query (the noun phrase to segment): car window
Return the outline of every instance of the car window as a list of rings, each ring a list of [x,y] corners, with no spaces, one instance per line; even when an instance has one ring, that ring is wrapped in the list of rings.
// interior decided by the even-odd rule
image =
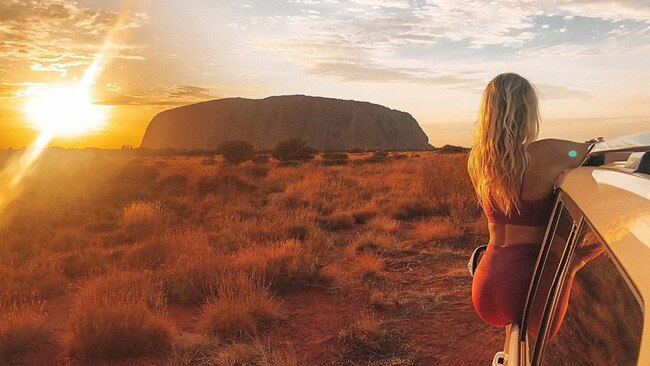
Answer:
[[[528,345],[535,345],[540,331],[542,315],[555,277],[568,242],[572,236],[575,225],[575,220],[566,206],[560,205],[558,213],[551,221],[549,232],[541,257],[543,261],[538,264],[543,270],[536,270],[537,275],[533,280],[533,284],[526,311],[526,320],[525,325],[528,335]]]
[[[591,228],[585,223],[582,227],[578,236],[564,276],[560,285],[550,324],[550,328],[547,333],[541,358],[541,365],[636,365],[641,340],[643,316],[640,304],[625,278]]]

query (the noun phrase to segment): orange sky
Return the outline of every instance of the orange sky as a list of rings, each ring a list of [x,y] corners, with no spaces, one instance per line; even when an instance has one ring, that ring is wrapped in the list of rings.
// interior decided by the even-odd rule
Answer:
[[[418,120],[434,145],[451,144],[469,145],[482,87],[498,72],[515,71],[530,79],[541,90],[542,136],[582,140],[597,136],[612,137],[650,129],[650,95],[646,84],[650,77],[650,6],[646,1],[603,1],[596,3],[570,0],[557,4],[537,0],[503,5],[489,1],[331,0],[136,1],[6,0],[0,6],[0,148],[22,147],[31,143],[39,132],[23,113],[32,91],[49,85],[77,83],[98,53],[104,53],[105,61],[91,89],[95,103],[108,107],[108,119],[101,130],[80,136],[53,139],[51,146],[115,148],[125,144],[138,146],[149,121],[158,111],[185,104],[222,97],[240,96],[255,98],[286,94],[302,94],[368,101],[409,112]]]

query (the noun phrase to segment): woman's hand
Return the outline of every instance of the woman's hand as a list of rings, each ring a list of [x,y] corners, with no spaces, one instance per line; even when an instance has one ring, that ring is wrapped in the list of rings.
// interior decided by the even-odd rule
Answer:
[[[595,236],[591,231],[587,231],[581,239],[577,245],[575,249],[571,265],[572,272],[576,272],[584,266],[588,262],[594,259],[603,253],[604,249]]]

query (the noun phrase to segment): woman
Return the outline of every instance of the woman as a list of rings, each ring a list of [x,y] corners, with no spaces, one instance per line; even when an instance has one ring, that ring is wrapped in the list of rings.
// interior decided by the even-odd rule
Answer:
[[[481,259],[475,273],[472,286],[472,301],[479,316],[490,325],[500,327],[520,322],[533,269],[554,203],[554,184],[564,170],[576,167],[585,159],[590,144],[554,139],[537,140],[540,119],[536,89],[524,78],[514,73],[504,73],[489,82],[484,92],[476,127],[475,142],[469,156],[468,170],[479,200],[488,219],[489,240],[486,252]]]

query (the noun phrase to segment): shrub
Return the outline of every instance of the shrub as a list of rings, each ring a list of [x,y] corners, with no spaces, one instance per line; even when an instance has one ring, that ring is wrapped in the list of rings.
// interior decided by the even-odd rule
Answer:
[[[369,157],[363,160],[366,162],[373,163],[379,163],[384,162],[388,160],[388,153],[382,150],[377,150]]]
[[[465,153],[469,151],[469,148],[464,147],[460,146],[446,144],[442,147],[436,150],[437,152],[450,154],[459,153]]]
[[[405,356],[407,352],[406,339],[404,335],[396,330],[386,329],[383,323],[372,316],[364,314],[357,320],[348,327],[339,333],[338,341],[344,348],[340,356],[343,361],[355,364],[374,364],[378,361],[383,361],[399,357]],[[407,364],[407,362],[396,362],[384,364]]]
[[[200,304],[214,296],[223,277],[226,272],[227,268],[222,259],[218,258],[199,252],[195,257],[180,259],[160,273],[165,294],[168,300],[172,303],[186,305],[193,305]]]
[[[71,321],[72,327],[70,342],[70,351],[72,355],[90,359],[112,360],[149,355],[155,355],[163,353],[171,347],[174,339],[175,330],[169,321],[160,315],[151,313],[144,304],[114,304],[110,306],[93,306],[78,308]]]
[[[129,238],[133,240],[139,240],[150,236],[155,232],[162,227],[165,217],[165,212],[160,204],[152,202],[141,201],[137,201],[129,204],[123,208],[120,219],[121,226]]]
[[[201,196],[211,194],[227,196],[244,192],[249,192],[255,190],[256,186],[248,183],[243,180],[233,172],[227,172],[225,171],[220,174],[215,174],[208,176],[204,176],[199,179],[196,185],[197,193]]]
[[[285,350],[271,350],[267,348],[270,346],[265,346],[258,341],[251,344],[247,343],[234,343],[226,346],[219,351],[214,361],[216,365],[225,366],[242,366],[246,365],[265,366],[298,366],[298,361],[297,356],[291,349]]]
[[[328,166],[341,165],[346,165],[349,158],[348,154],[344,153],[330,152],[331,153],[326,153],[322,154],[323,162],[322,164]]]
[[[467,162],[467,154],[457,155],[440,155],[434,160],[426,161],[421,168],[421,197],[422,201],[447,218],[455,225],[461,227],[472,223],[480,215],[480,209],[469,177],[466,170]]]
[[[229,341],[248,339],[255,337],[260,332],[266,329],[273,323],[282,318],[278,305],[258,279],[249,277],[242,274],[235,274],[222,282],[219,287],[218,296],[203,306],[198,325],[201,330],[210,335],[217,336],[222,339]]]
[[[349,157],[348,154],[339,152],[327,152],[329,153],[324,153],[322,154],[322,158],[326,160],[348,160]]]
[[[341,230],[353,228],[355,224],[355,221],[351,213],[344,212],[333,213],[333,214],[326,218],[322,219],[323,226],[327,229],[332,230]]]
[[[212,155],[201,160],[201,164],[204,165],[208,166],[211,165],[215,165],[216,163],[216,161],[214,157]]]
[[[425,203],[415,199],[413,200],[408,200],[399,202],[389,206],[387,209],[391,217],[395,219],[404,220],[409,220],[423,217],[432,215],[434,213],[432,208]]]
[[[249,143],[245,141],[237,140],[227,141],[219,145],[216,149],[217,153],[221,154],[227,162],[234,165],[242,163],[251,159],[254,155],[254,147]]]
[[[294,239],[289,239],[279,244],[257,247],[253,247],[240,251],[235,259],[235,264],[242,268],[254,273],[258,273],[263,275],[266,283],[270,284],[275,290],[286,291],[300,288],[306,284],[313,282],[318,278],[318,272],[319,268],[318,257],[319,248],[306,248],[304,244]]]
[[[253,164],[255,165],[247,165],[243,167],[242,168],[243,173],[244,173],[252,178],[257,179],[261,179],[267,177],[271,169],[271,168],[263,165],[257,164]]]
[[[376,210],[368,208],[364,209],[359,209],[352,212],[353,219],[356,224],[365,224],[369,220],[375,216],[376,216]]]
[[[75,300],[69,338],[69,348],[72,355],[88,359],[109,360],[159,354],[169,349],[173,342],[176,332],[173,326],[164,316],[164,301],[159,282],[154,280],[147,272],[114,271],[90,281],[81,290]]]
[[[423,242],[429,242],[435,240],[441,240],[455,237],[459,235],[459,228],[447,220],[436,219],[438,220],[421,221],[415,226],[415,232],[419,240]]]
[[[56,342],[51,328],[46,325],[45,318],[42,313],[27,309],[11,309],[8,314],[0,315],[0,363],[5,364],[13,364],[19,361],[21,357],[31,353],[38,352]]]
[[[360,254],[355,260],[353,264],[353,272],[363,279],[369,279],[373,278],[378,277],[380,273],[383,268],[383,264],[381,258],[375,255],[369,254]]]
[[[304,161],[311,160],[317,152],[316,150],[308,146],[304,140],[296,139],[289,139],[280,142],[272,151],[272,156],[277,159],[284,162],[289,161]]]
[[[393,219],[383,216],[378,216],[369,220],[367,224],[369,228],[373,229],[380,232],[392,233],[398,230],[399,226],[399,222]]]
[[[253,163],[260,164],[266,164],[270,162],[270,158],[268,154],[257,154],[259,155],[255,155],[251,160]]]

